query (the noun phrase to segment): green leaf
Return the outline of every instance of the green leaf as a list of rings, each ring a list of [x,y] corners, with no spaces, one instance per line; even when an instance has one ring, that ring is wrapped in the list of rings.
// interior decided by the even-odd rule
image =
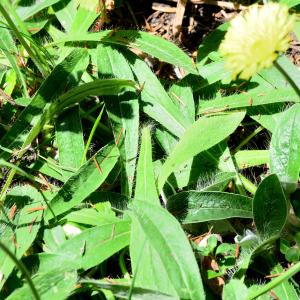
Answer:
[[[276,174],[272,174],[267,177],[262,181],[258,187],[254,197],[253,204],[253,215],[255,224],[258,232],[262,239],[266,239],[274,237],[279,235],[283,228],[285,224],[288,212],[287,199],[286,201],[285,195],[278,178]]]
[[[33,280],[34,285],[38,292],[41,299],[46,300],[53,300],[54,298],[57,300],[63,300],[67,298],[75,288],[77,280],[77,272],[73,271],[65,271],[61,268],[44,273],[38,274]],[[10,295],[5,299],[12,300],[34,299],[31,293],[29,286],[26,283],[23,287],[18,289]]]
[[[299,102],[299,96],[292,89],[288,88],[282,88],[278,89],[272,89],[264,91],[251,91],[237,95],[235,95],[224,97],[214,100],[206,101],[202,101],[199,107],[198,114],[207,114],[214,111],[219,110],[228,110],[238,108],[250,107],[255,106],[259,106],[269,104],[285,102]]]
[[[117,162],[119,157],[118,149],[113,145],[110,144],[101,149],[68,180],[49,204],[49,208],[46,209],[45,214],[45,220],[49,220],[69,210],[83,201],[103,183]]]
[[[174,217],[161,207],[144,201],[135,201],[132,206],[132,210],[131,215],[134,220],[138,222],[151,246],[154,248],[160,258],[165,270],[166,270],[170,280],[179,297],[198,300],[205,299],[205,296],[198,267],[197,263],[188,240],[180,225]]]
[[[184,68],[187,73],[198,74],[196,67],[193,64],[191,59],[178,47],[174,44],[158,36],[155,36],[146,32],[133,30],[106,30],[101,32],[93,33],[75,34],[69,35],[65,38],[55,42],[56,43],[61,43],[81,41],[91,41],[125,46],[132,49],[136,49],[155,57],[162,61]]]
[[[80,281],[80,283],[86,285],[97,288],[98,289],[106,289],[112,291],[112,292],[116,298],[121,299],[127,299],[129,298],[130,290],[131,287],[128,285],[120,284],[113,282],[115,283],[110,283],[103,281],[96,280],[90,279],[85,279]],[[154,300],[152,299],[159,300],[179,300],[179,298],[160,293],[154,290],[144,289],[146,288],[133,287],[132,292],[131,299],[134,300]]]
[[[20,16],[22,20],[25,20],[33,16],[42,10],[60,1],[61,0],[44,0],[42,1],[36,1],[35,4],[34,4],[30,6],[19,6],[17,10],[18,15]]]
[[[86,270],[99,264],[129,244],[130,230],[130,222],[124,220],[119,220],[112,223],[107,224],[90,228],[85,230],[78,235],[66,241],[58,247],[55,253],[42,253],[38,255],[39,263],[39,272],[41,273],[56,269],[63,265],[65,270],[81,269]]]
[[[88,225],[97,226],[103,225],[109,223],[111,223],[119,219],[115,216],[115,215],[111,209],[107,211],[98,211],[93,208],[86,208],[78,210],[77,210],[70,213],[62,219],[69,221],[67,222],[69,222]],[[96,205],[102,204],[103,205],[108,203],[110,208],[110,204],[109,202],[100,203]]]
[[[247,197],[236,194],[221,192],[205,192],[189,191],[187,192],[182,192],[170,197],[167,203],[167,209],[184,224],[194,223],[215,220],[219,220],[236,217],[245,218],[252,218],[252,198]]]
[[[131,197],[133,187],[136,164],[136,160],[138,149],[139,127],[139,104],[137,95],[128,89],[128,92],[124,94],[116,96],[104,97],[105,105],[111,123],[116,144],[119,148],[121,161],[121,189],[122,193]],[[100,44],[97,48],[97,60],[99,77],[107,76],[111,77],[124,78],[134,80],[134,77],[130,67],[127,61],[118,49],[109,46],[105,46]]]
[[[87,32],[88,30],[100,13],[97,13],[97,9],[100,4],[101,3],[97,0],[87,0],[80,2],[80,3],[71,25],[70,34],[78,32]]]
[[[55,15],[63,28],[68,32],[70,31],[74,19],[77,11],[76,7],[77,5],[76,1],[61,0],[53,6],[53,10],[55,11]]]
[[[138,221],[133,217],[131,228],[130,253],[132,269],[135,277],[135,285],[137,286],[154,290],[164,293],[176,296],[177,294],[169,278],[168,273],[163,264],[161,258],[151,243],[146,237],[145,233]],[[135,201],[139,201],[142,200],[156,205],[160,208],[160,203],[157,192],[156,187],[152,161],[152,148],[150,131],[150,127],[144,127],[142,131],[141,145],[136,175]]]
[[[181,138],[171,154],[167,159],[162,167],[158,180],[158,189],[160,192],[169,175],[174,171],[183,163],[189,159],[219,143],[231,134],[237,127],[245,116],[245,112],[237,112],[229,114],[219,115],[209,117],[202,117],[189,127]],[[198,139],[194,139],[196,135]]]
[[[177,296],[178,294],[174,285],[169,277],[169,271],[164,264],[163,259],[164,259],[152,244],[151,240],[147,237],[145,232],[140,224],[137,219],[133,216],[131,226],[130,250],[131,266],[133,271],[133,275],[135,279],[135,286],[150,289],[171,295]],[[160,207],[156,202],[155,204]]]
[[[88,54],[86,50],[79,49],[74,51],[60,64],[56,66],[56,67],[49,76],[43,83],[33,98],[30,104],[24,109],[15,123],[3,138],[1,139],[0,144],[5,147],[10,149],[19,148],[28,146],[39,133],[47,120],[47,115],[49,107],[54,100],[67,89],[78,84],[82,74],[86,68],[88,63]],[[10,156],[5,152],[1,152],[0,157],[6,159]]]
[[[79,113],[79,106],[75,106],[67,110],[60,115],[56,121],[56,138],[59,156],[59,163],[64,166],[72,168],[76,171],[81,165],[81,160],[83,155],[84,149],[83,133],[82,130],[81,119]],[[64,170],[62,171],[65,182],[74,172],[69,171]]]
[[[296,189],[299,176],[300,166],[300,104],[296,104],[286,111],[283,114],[272,136],[270,151],[270,168],[272,172],[277,174],[285,190],[289,193],[293,192]]]
[[[156,187],[153,167],[152,158],[152,148],[150,131],[150,127],[144,127],[142,131],[141,147],[140,149],[138,165],[137,164],[136,178],[135,199],[138,199],[152,203],[160,203],[157,192]]]
[[[248,291],[246,285],[240,280],[235,279],[231,279],[228,284],[225,285],[223,289],[222,300],[241,300],[246,299],[246,298]]]
[[[186,85],[182,82],[180,82],[172,85],[168,92],[170,96],[173,100],[174,102],[182,112],[183,115],[187,120],[191,125],[195,120],[195,104],[192,90],[190,86]]]
[[[16,74],[19,81],[22,85],[23,95],[24,97],[28,97],[28,95],[26,83],[25,79],[21,71],[17,61],[16,56],[18,52],[17,48],[15,45],[9,29],[1,26],[0,29],[0,48],[1,50],[7,58],[11,66]]]
[[[287,104],[285,103],[275,103],[273,104],[264,105],[262,106],[248,107],[247,112],[248,115],[254,120],[265,128],[271,132],[275,132],[274,131],[279,122],[282,115],[282,111],[286,108]]]
[[[141,95],[141,106],[144,112],[167,129],[173,134],[179,138],[183,133],[190,123],[184,118],[182,118],[182,114],[180,109],[173,103],[173,101],[163,87],[156,76],[155,76],[146,63],[136,56],[128,51],[126,51],[124,55],[130,64],[138,82],[141,88],[140,97]]]
[[[24,254],[32,244],[35,239],[40,226],[43,210],[31,210],[37,207],[39,208],[43,203],[43,197],[35,188],[29,185],[27,185],[14,187],[7,195],[4,205],[1,209],[1,214],[0,221],[1,225],[0,230],[1,242],[13,252],[17,259],[21,259]],[[1,276],[0,287],[2,287],[7,278],[14,268],[14,262],[0,250],[0,272]]]
[[[201,71],[201,67],[205,65],[205,64],[209,58],[209,54],[218,50],[220,44],[224,37],[227,30],[229,26],[229,22],[227,22],[219,26],[206,37],[200,45],[197,52],[197,66]]]
[[[290,8],[296,6],[300,4],[300,1],[298,0],[281,0],[280,3],[285,4]]]
[[[62,226],[59,225],[50,229],[46,229],[44,232],[44,236],[43,238],[45,243],[43,247],[44,252],[53,253],[55,253],[61,244],[63,244],[66,240],[65,234],[63,229]]]
[[[295,287],[293,285],[289,280],[286,280],[279,284],[273,289],[274,294],[279,298],[277,299],[288,300],[298,300],[299,298],[296,291]],[[280,264],[279,263],[272,268],[271,274],[280,274],[284,272],[284,270]]]
[[[231,75],[230,72],[225,69],[225,64],[223,60],[219,61],[214,61],[208,64],[201,67],[199,67],[199,73],[203,79],[199,82],[196,81],[196,84],[192,84],[193,90],[195,91],[199,91],[197,90],[202,89],[219,81],[224,80],[229,77],[229,79]]]
[[[243,169],[255,166],[257,166],[270,163],[269,162],[269,150],[239,150],[234,156],[234,157],[239,168],[239,169]]]
[[[153,35],[149,33],[141,31],[129,30],[119,30],[112,32],[101,41],[112,43],[128,46],[131,48],[136,48],[142,51],[163,61],[183,68],[186,72],[190,73],[197,74],[197,70],[193,64],[192,59],[187,56],[179,47],[172,43],[158,36]]]

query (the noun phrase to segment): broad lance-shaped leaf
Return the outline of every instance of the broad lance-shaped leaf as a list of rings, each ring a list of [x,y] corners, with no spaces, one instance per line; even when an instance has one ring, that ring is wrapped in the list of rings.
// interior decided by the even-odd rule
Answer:
[[[107,280],[98,280],[88,279],[79,280],[81,284],[98,288],[102,289],[106,289],[111,291],[115,297],[117,297],[120,299],[128,299],[130,294],[131,287],[130,284],[119,284],[115,282],[111,283]],[[171,296],[161,293],[156,290],[151,290],[144,288],[140,288],[135,285],[132,290],[132,300],[136,299],[143,300],[179,300],[178,297]]]
[[[174,135],[178,137],[182,136],[186,128],[190,125],[191,122],[182,117],[182,112],[174,103],[160,82],[144,61],[139,58],[139,57],[128,51],[123,51],[125,57],[128,61],[137,80],[139,82],[140,88],[141,106],[143,111],[153,119],[167,129]]]
[[[245,112],[237,112],[229,114],[216,115],[209,117],[201,117],[187,129],[162,167],[158,179],[158,190],[161,191],[170,174],[174,171],[183,163],[198,154],[208,149],[217,144],[233,133],[245,116]]]
[[[188,240],[178,221],[167,211],[160,206],[143,201],[135,201],[132,205],[132,210],[130,214],[134,222],[138,222],[151,246],[154,248],[161,261],[161,265],[164,269],[161,274],[167,274],[173,287],[180,298],[186,299],[197,300],[205,299],[205,296],[199,270],[195,257]],[[143,256],[143,252],[139,254]]]
[[[133,218],[131,226],[130,253],[132,269],[135,277],[135,286],[150,289],[171,295],[178,296],[169,278],[168,273],[162,262],[162,259],[151,243],[151,241],[147,238],[143,229],[137,220]],[[142,129],[141,145],[136,175],[135,201],[139,201],[142,200],[160,207],[160,203],[157,192],[153,168],[152,157],[152,148],[150,130],[149,126]],[[141,257],[140,253],[144,253]]]
[[[103,183],[119,159],[119,152],[116,146],[109,144],[102,148],[85,164],[71,177],[68,180],[59,191],[55,197],[51,200],[48,207],[45,212],[45,220],[49,220],[69,210],[83,201]]]
[[[189,191],[179,193],[169,198],[167,204],[167,209],[184,224],[203,222],[213,220],[219,220],[236,217],[245,218],[252,218],[252,199],[248,197],[242,196],[237,194],[221,192],[205,192]]]
[[[67,298],[75,288],[78,276],[76,271],[65,271],[63,267],[60,266],[58,269],[52,270],[48,272],[43,273],[33,278],[33,283],[41,299],[46,300],[63,300]],[[10,300],[15,300],[32,299],[32,292],[27,283],[24,286],[16,290],[5,299]]]
[[[115,44],[125,46],[132,49],[136,49],[155,57],[163,61],[185,69],[188,73],[199,74],[191,59],[176,45],[160,37],[142,31],[130,30],[104,30],[96,33],[79,33],[69,35],[62,39],[54,42],[53,44],[81,41],[83,42],[88,41],[100,42],[108,44]]]
[[[74,172],[65,170],[62,170],[64,181],[66,181],[81,165],[81,160],[83,155],[84,149],[84,144],[82,128],[81,119],[79,113],[79,105],[68,109],[57,118],[56,123],[56,138],[59,156],[59,164],[65,167],[72,168]]]
[[[28,146],[38,134],[47,120],[45,117],[45,112],[52,102],[64,92],[65,90],[77,85],[88,64],[88,54],[86,50],[79,49],[74,51],[60,64],[55,67],[55,68],[41,86],[33,98],[31,102],[22,112],[17,120],[12,127],[2,139],[1,138],[0,144],[5,147],[11,149],[19,149]],[[9,153],[1,151],[0,157],[6,159],[9,157]]]
[[[130,222],[127,220],[118,220],[111,223],[86,229],[79,234],[72,238],[67,240],[58,246],[55,252],[51,253],[44,253],[38,254],[39,272],[41,273],[48,272],[51,270],[58,270],[62,265],[67,272],[68,270],[81,269],[86,270],[98,265],[105,260],[128,245],[130,237]]]
[[[39,207],[43,204],[43,197],[35,188],[29,185],[15,187],[7,194],[6,199],[0,213],[0,230],[1,242],[13,252],[17,259],[21,259],[24,254],[32,244],[35,239],[40,226],[43,210],[34,210],[34,208]],[[0,290],[3,285],[15,266],[14,262],[4,252],[0,250]]]
[[[258,232],[262,239],[266,239],[278,236],[281,232],[285,224],[288,212],[288,207],[284,192],[282,188],[279,180],[276,174],[272,174],[265,178],[259,185],[255,194],[253,202],[253,215],[255,224]]]
[[[121,193],[130,197],[131,197],[136,166],[136,159],[138,150],[139,126],[139,104],[137,94],[132,92],[128,88],[128,92],[121,95],[104,97],[105,105],[112,127],[116,144],[118,147],[120,152],[121,170]],[[128,63],[121,52],[116,48],[100,44],[97,48],[97,60],[99,77],[101,78],[105,76],[121,78],[126,78],[134,81],[134,76]]]
[[[155,204],[159,204],[160,203],[157,192],[155,181],[153,165],[152,160],[152,148],[150,130],[149,126],[142,129],[142,141],[140,151],[139,158],[136,175],[135,199],[139,199],[145,201]]]
[[[195,103],[193,95],[193,92],[190,86],[185,84],[182,80],[172,85],[168,92],[168,93],[175,103],[179,108],[182,112],[183,116],[192,124],[195,120]]]
[[[296,104],[284,112],[272,136],[270,151],[270,166],[271,172],[277,174],[286,192],[291,193],[296,189],[299,176],[300,166],[300,104]]]

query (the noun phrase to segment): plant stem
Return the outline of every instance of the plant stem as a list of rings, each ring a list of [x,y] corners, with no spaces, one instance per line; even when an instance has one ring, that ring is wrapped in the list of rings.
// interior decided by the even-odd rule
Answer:
[[[233,150],[233,154],[235,154],[237,152],[245,145],[254,137],[265,128],[261,127],[263,126],[260,126],[257,128],[248,136]]]
[[[256,298],[262,295],[271,290],[284,281],[295,275],[296,273],[300,272],[300,262],[299,262],[290,268],[284,273],[262,287],[260,288],[258,288],[252,292],[250,292],[246,299],[247,300],[251,300]]]
[[[253,195],[254,195],[257,189],[257,188],[252,182],[242,175],[240,173],[240,180],[242,181],[243,185],[248,192],[249,192]]]
[[[8,256],[9,256],[18,268],[23,274],[25,277],[32,292],[33,296],[35,300],[39,300],[41,299],[36,289],[28,271],[22,262],[19,260],[17,258],[0,240],[0,249]]]
[[[7,179],[1,191],[0,198],[0,203],[4,201],[6,194],[6,192],[10,185],[13,179],[15,174],[16,174],[16,169],[11,169],[11,170]]]
[[[101,119],[105,106],[104,104],[96,120],[95,121],[90,133],[88,140],[85,147],[81,162],[81,165],[83,165],[86,159],[86,155],[89,148],[94,135],[97,127]]]
[[[124,277],[125,278],[131,279],[130,278],[130,276],[126,266],[124,258],[125,254],[127,251],[126,247],[125,249],[123,249],[119,257],[119,265],[122,273]]]

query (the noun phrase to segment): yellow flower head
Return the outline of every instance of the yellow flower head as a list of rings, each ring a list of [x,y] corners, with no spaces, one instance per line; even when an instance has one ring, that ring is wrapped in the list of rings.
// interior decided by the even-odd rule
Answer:
[[[263,68],[270,67],[278,54],[287,50],[289,46],[290,38],[289,33],[293,30],[294,16],[289,15],[287,6],[277,3],[269,3],[260,8],[257,4],[251,6],[247,12],[243,15],[239,15],[233,19],[224,39],[221,44],[219,49],[221,54],[225,59],[226,63],[226,68],[232,72],[233,80],[238,76],[243,79],[248,79],[257,72]]]

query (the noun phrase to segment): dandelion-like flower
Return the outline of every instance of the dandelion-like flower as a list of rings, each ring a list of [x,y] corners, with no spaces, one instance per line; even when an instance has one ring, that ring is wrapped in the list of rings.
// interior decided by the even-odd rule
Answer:
[[[248,79],[257,72],[262,69],[271,66],[276,59],[279,53],[285,52],[288,48],[291,39],[290,34],[293,28],[295,17],[289,14],[287,6],[277,3],[269,3],[261,7],[256,4],[250,7],[248,11],[243,15],[239,15],[233,19],[224,39],[221,44],[219,49],[221,54],[225,59],[226,63],[226,68],[232,72],[232,78],[236,79],[238,75],[240,79]]]

